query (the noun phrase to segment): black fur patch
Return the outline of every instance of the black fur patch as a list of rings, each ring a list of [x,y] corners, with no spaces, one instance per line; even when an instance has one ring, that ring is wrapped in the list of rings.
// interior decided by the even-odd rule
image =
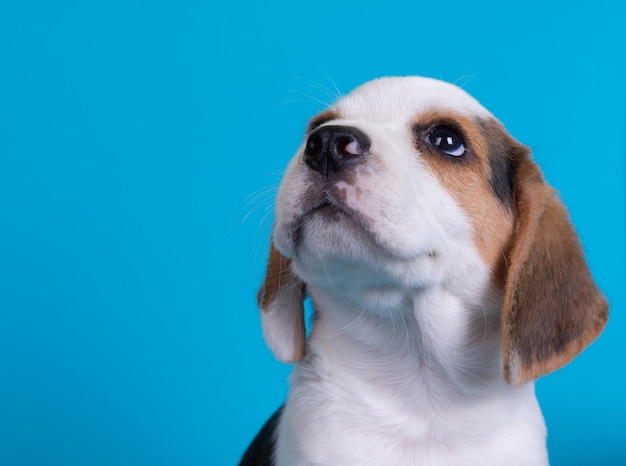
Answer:
[[[513,139],[496,120],[491,119],[489,120],[481,120],[478,123],[486,140],[489,150],[488,156],[491,172],[490,184],[491,188],[500,201],[508,207],[511,207],[513,202],[514,184],[515,175],[520,158],[529,152],[527,148]]]
[[[278,426],[282,412],[284,406],[281,406],[264,425],[247,449],[238,466],[275,466],[274,452],[276,441],[276,430]]]

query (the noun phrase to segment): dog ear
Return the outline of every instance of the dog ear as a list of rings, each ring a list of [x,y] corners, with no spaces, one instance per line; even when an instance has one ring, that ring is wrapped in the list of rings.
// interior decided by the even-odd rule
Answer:
[[[263,331],[266,342],[277,359],[283,362],[294,362],[303,358],[305,352],[306,334],[304,319],[304,307],[303,303],[305,295],[303,282],[295,276],[291,268],[291,260],[282,255],[271,243],[265,278],[257,294],[257,300],[261,313]]]
[[[586,263],[578,237],[570,222],[568,213],[555,191],[545,182],[539,169],[527,154],[518,162],[514,182],[517,222],[508,263],[502,319],[502,340],[504,373],[507,383],[522,384],[562,367],[570,361],[600,334],[608,318],[608,304],[596,286]]]

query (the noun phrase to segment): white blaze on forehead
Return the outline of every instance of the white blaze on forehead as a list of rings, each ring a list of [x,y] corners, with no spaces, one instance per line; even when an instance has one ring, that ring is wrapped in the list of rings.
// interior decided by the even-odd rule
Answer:
[[[371,81],[357,88],[341,99],[336,106],[344,118],[355,118],[381,122],[397,121],[399,117],[412,118],[423,112],[453,110],[458,114],[474,117],[485,118],[492,117],[491,113],[487,110],[475,99],[459,87],[436,79],[420,77],[388,77]]]

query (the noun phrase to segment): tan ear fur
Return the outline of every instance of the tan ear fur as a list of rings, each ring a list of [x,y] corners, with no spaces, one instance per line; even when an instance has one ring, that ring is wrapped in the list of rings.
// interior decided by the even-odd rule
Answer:
[[[292,273],[290,260],[284,256],[271,244],[265,279],[257,294],[257,301],[261,311],[262,324],[265,340],[277,359],[283,362],[294,362],[303,358],[305,352],[306,334],[304,319],[304,283]]]
[[[539,169],[528,155],[518,163],[514,182],[517,223],[508,263],[502,319],[502,338],[504,373],[508,383],[521,384],[537,378],[561,367],[570,361],[600,334],[608,318],[608,304],[596,286],[586,263],[578,237],[571,225],[567,211],[554,190],[546,184]]]

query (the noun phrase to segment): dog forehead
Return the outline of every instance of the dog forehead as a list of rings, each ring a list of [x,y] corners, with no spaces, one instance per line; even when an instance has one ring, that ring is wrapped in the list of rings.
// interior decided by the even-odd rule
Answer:
[[[344,118],[362,118],[374,121],[388,122],[406,118],[411,119],[423,113],[453,111],[457,114],[484,119],[492,118],[491,113],[487,110],[474,98],[462,89],[456,86],[436,79],[421,77],[387,77],[370,81],[358,87],[337,102],[336,108]]]

